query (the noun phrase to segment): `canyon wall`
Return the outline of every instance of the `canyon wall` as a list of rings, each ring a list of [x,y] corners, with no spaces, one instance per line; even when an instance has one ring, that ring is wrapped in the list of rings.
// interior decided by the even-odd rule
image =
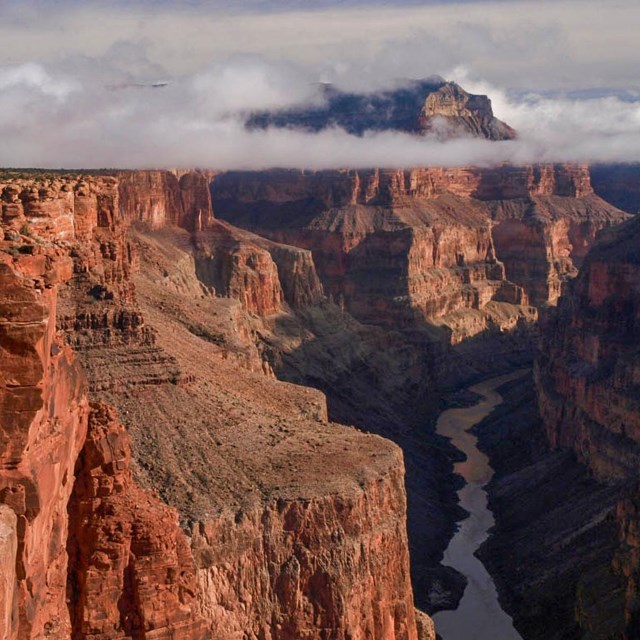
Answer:
[[[228,173],[215,176],[211,185],[214,206],[220,217],[272,239],[310,249],[326,294],[343,303],[354,316],[363,321],[404,327],[426,322],[445,327],[454,343],[490,329],[506,330],[530,318],[528,302],[537,306],[555,303],[564,283],[572,277],[600,228],[622,221],[626,216],[594,195],[586,165],[538,165],[521,167],[503,166],[490,169],[474,168],[306,172],[284,171]]]
[[[213,216],[207,178],[204,174],[195,172],[143,171],[132,171],[118,173],[118,187],[121,216],[129,222],[137,220],[146,223],[152,228],[161,228],[169,223],[193,231],[206,228],[213,222]]]
[[[68,580],[68,598],[73,638],[97,638],[146,637],[165,639],[203,640],[209,636],[205,619],[197,613],[200,607],[196,595],[195,567],[187,538],[178,525],[178,514],[152,494],[141,489],[132,479],[129,437],[112,408],[106,405],[92,404],[87,438],[76,464],[76,476],[68,509],[70,530],[67,545],[69,559]]]
[[[36,244],[29,244],[14,253],[0,252],[0,354],[2,363],[0,381],[0,502],[11,510],[11,514],[4,513],[3,557],[7,564],[2,566],[3,584],[2,590],[3,632],[6,638],[65,637],[69,632],[69,617],[66,605],[66,586],[67,564],[66,543],[68,527],[66,508],[73,486],[74,467],[86,434],[88,409],[85,384],[79,363],[69,347],[64,346],[56,337],[55,318],[56,290],[62,278],[69,274],[69,262],[63,255],[47,254]]]
[[[640,398],[637,394],[640,377],[639,345],[640,341],[640,223],[635,219],[612,230],[592,249],[571,289],[558,308],[545,322],[543,340],[536,367],[541,409],[551,445],[573,449],[581,461],[590,466],[596,476],[602,479],[624,478],[637,473],[640,436]]]
[[[616,522],[616,502],[623,494],[620,485],[598,482],[587,467],[577,461],[573,452],[566,450],[551,450],[537,406],[536,390],[531,374],[527,374],[499,390],[505,402],[473,430],[483,452],[487,454],[496,473],[489,486],[489,504],[496,520],[492,534],[480,549],[480,556],[497,584],[502,606],[511,615],[520,634],[528,640],[609,640],[623,637],[625,625],[625,579],[613,563],[619,544],[619,527]]]
[[[639,573],[636,504],[640,447],[640,221],[636,218],[609,231],[588,254],[578,276],[554,313],[544,322],[542,343],[536,361],[535,373],[540,409],[549,441],[553,448],[570,450],[602,482],[627,488],[618,492],[629,496],[618,504],[617,517],[620,525],[621,545],[614,564],[627,580],[626,618],[627,622],[626,637],[632,638],[638,635],[637,581]]]
[[[266,367],[240,366],[227,346],[253,336],[251,325],[221,323],[218,316],[281,313],[287,300],[301,307],[323,299],[310,252],[278,244],[214,221],[198,176],[181,175],[177,192],[171,174],[146,173],[118,176],[19,178],[3,183],[1,300],[3,461],[0,477],[0,557],[4,561],[0,598],[4,636],[9,638],[62,637],[253,638],[286,640],[301,637],[413,639],[418,636],[409,573],[402,457],[399,448],[384,440],[327,421],[325,398],[318,391],[274,381]],[[196,277],[216,251],[230,276],[211,284]],[[183,253],[180,264],[148,261],[140,272],[139,262],[170,236],[173,241],[161,251]],[[118,407],[125,429],[107,404],[88,405],[89,393]],[[131,223],[146,225],[134,241],[126,234]],[[431,626],[422,622],[423,637],[433,637]],[[252,360],[264,363],[254,344]],[[249,290],[264,292],[257,297],[240,295]],[[224,324],[224,336],[210,333]],[[213,295],[216,284],[225,297]]]
[[[597,230],[624,217],[592,194],[584,167],[546,166],[513,168],[234,173],[144,171],[89,175],[2,175],[3,333],[3,408],[7,415],[0,499],[0,554],[8,567],[0,589],[0,612],[9,637],[123,637],[154,633],[156,637],[288,638],[309,637],[416,638],[417,628],[409,571],[402,455],[386,440],[332,423],[335,417],[394,438],[407,455],[414,578],[424,607],[454,601],[460,580],[437,567],[454,519],[453,488],[440,482],[449,462],[445,445],[424,432],[424,409],[433,407],[445,385],[473,374],[473,336],[507,336],[536,317],[528,302],[551,303],[588,249]],[[312,385],[329,394],[278,381],[273,374]],[[472,350],[462,357],[451,345]]]

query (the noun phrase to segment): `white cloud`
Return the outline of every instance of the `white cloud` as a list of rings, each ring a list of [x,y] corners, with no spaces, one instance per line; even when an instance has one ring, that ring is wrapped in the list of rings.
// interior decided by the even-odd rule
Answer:
[[[125,167],[198,165],[225,168],[374,166],[451,165],[505,161],[640,160],[640,106],[613,97],[584,100],[550,97],[543,92],[604,87],[640,90],[636,67],[640,46],[634,27],[640,17],[640,5],[634,0],[611,0],[604,13],[600,4],[585,0],[513,2],[314,11],[243,15],[217,14],[200,1],[178,11],[174,2],[161,9],[121,4],[116,11],[103,4],[64,4],[30,13],[26,3],[0,9],[0,140],[0,164],[7,166]],[[357,138],[334,129],[315,136],[286,130],[247,132],[238,113],[314,100],[314,80],[331,80],[348,89],[371,90],[388,84],[396,77],[424,77],[435,72],[457,80],[469,90],[489,94],[497,114],[521,133],[517,142],[456,141],[445,144],[389,132]],[[169,86],[153,89],[149,84],[169,79]]]
[[[21,65],[0,68],[0,92],[4,92],[9,90],[23,87],[36,90],[47,96],[52,96],[59,100],[62,100],[79,87],[78,82],[63,78],[53,78],[40,64],[30,63],[26,63]]]
[[[197,100],[212,114],[283,108],[288,105],[310,102],[317,92],[301,70],[293,65],[284,63],[276,64],[256,56],[236,56],[223,63],[218,63],[208,70],[197,74],[191,82]]]

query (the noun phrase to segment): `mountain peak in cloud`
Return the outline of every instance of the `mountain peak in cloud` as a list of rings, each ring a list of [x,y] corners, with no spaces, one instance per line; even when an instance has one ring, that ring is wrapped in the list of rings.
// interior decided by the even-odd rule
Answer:
[[[515,138],[515,130],[493,116],[491,102],[487,96],[469,94],[462,87],[439,76],[431,76],[421,80],[403,81],[394,88],[371,93],[354,93],[344,91],[330,84],[319,84],[319,101],[311,104],[303,104],[278,110],[253,112],[247,120],[246,125],[248,129],[285,128],[316,132],[335,127],[341,128],[351,134],[361,136],[368,132],[395,131],[419,135],[430,134],[442,139],[457,137],[477,137],[492,140],[509,140]]]

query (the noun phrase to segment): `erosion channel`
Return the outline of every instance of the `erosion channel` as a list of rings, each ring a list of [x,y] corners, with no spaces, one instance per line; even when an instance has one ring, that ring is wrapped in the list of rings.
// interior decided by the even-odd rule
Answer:
[[[495,584],[481,561],[474,555],[476,551],[487,538],[489,529],[494,525],[493,515],[487,505],[487,494],[484,488],[494,473],[487,456],[477,448],[477,439],[469,430],[492,412],[503,400],[496,388],[523,375],[524,370],[490,379],[473,386],[468,390],[482,397],[478,403],[469,407],[448,409],[440,415],[436,427],[437,433],[448,438],[466,457],[463,462],[456,463],[454,469],[465,481],[464,487],[458,491],[460,504],[470,515],[461,522],[445,553],[443,563],[461,572],[469,580],[457,610],[437,612],[434,618],[439,635],[445,640],[458,640],[463,637],[472,640],[521,640],[510,617],[503,611],[499,603]]]

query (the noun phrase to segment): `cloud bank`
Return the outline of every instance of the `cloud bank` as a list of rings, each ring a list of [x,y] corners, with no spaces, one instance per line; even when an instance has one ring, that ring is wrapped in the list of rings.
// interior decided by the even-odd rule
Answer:
[[[170,4],[159,9],[137,3],[116,12],[102,4],[57,3],[53,13],[41,2],[37,21],[25,3],[0,8],[0,38],[5,52],[0,58],[0,166],[115,168],[197,166],[254,169],[274,166],[316,168],[435,165],[446,166],[503,162],[572,161],[640,161],[640,103],[632,100],[640,94],[635,64],[640,51],[632,20],[640,15],[637,2],[612,0],[605,15],[590,23],[600,6],[586,0],[565,0],[553,3],[537,2],[529,20],[522,19],[531,3],[510,1],[418,7],[370,8],[237,15],[212,11],[210,6],[195,1],[179,12]],[[481,140],[457,140],[445,143],[397,133],[379,133],[357,138],[337,129],[313,135],[291,130],[246,131],[243,118],[252,110],[271,109],[317,100],[316,80],[358,90],[375,90],[400,77],[425,77],[433,72],[458,81],[469,90],[490,95],[496,115],[520,131],[518,141],[494,143]],[[618,89],[626,89],[625,100],[616,95]]]

